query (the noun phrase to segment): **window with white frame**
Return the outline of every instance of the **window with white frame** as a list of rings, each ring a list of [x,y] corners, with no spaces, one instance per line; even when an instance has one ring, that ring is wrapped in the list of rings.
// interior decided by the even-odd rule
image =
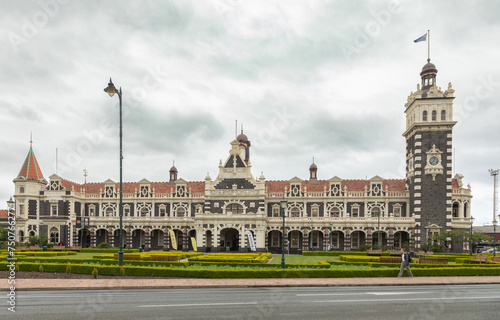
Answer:
[[[359,232],[356,232],[351,235],[351,248],[355,248],[354,249],[358,248],[359,244]]]
[[[315,248],[319,248],[320,242],[320,235],[318,231],[312,231],[311,235],[311,239],[312,247]]]
[[[276,231],[272,233],[272,247],[279,247],[280,243],[280,236],[279,238],[280,234],[278,231]]]
[[[145,217],[149,216],[149,209],[146,207],[142,207],[140,211],[140,213],[141,217]]]
[[[396,217],[400,217],[401,215],[401,206],[399,205],[395,205],[393,208],[393,216]]]
[[[371,210],[371,217],[378,217],[380,214],[380,208],[378,207],[373,207]]]
[[[176,216],[179,217],[184,217],[186,215],[186,211],[184,207],[178,207],[176,211]]]
[[[312,205],[311,208],[311,217],[319,217],[319,206],[317,205]]]
[[[293,217],[300,217],[300,209],[297,207],[292,207],[290,211],[290,216]]]
[[[54,227],[50,229],[50,242],[53,243],[58,243],[59,241],[59,236],[58,229]]]
[[[95,206],[91,205],[89,208],[89,216],[94,216],[95,214]]]
[[[19,211],[20,213],[18,214],[23,215],[24,213],[24,205],[22,204],[20,205],[19,206]]]
[[[231,203],[226,206],[226,213],[237,214],[242,214],[243,212],[243,207],[241,204],[235,203]]]
[[[353,205],[351,208],[351,217],[358,217],[359,215],[359,206],[357,205]]]
[[[112,217],[114,213],[114,211],[112,207],[107,207],[105,211],[105,216],[108,217]]]
[[[58,214],[58,208],[57,204],[52,204],[51,207],[50,215],[53,216],[57,216]]]
[[[159,209],[159,216],[162,217],[166,216],[166,207],[164,206],[160,206]]]
[[[130,207],[129,205],[125,205],[123,208],[123,215],[126,216],[130,216]]]
[[[278,205],[273,205],[272,208],[272,217],[280,217],[280,206]]]
[[[330,210],[330,217],[340,217],[340,209],[337,207],[332,207]]]

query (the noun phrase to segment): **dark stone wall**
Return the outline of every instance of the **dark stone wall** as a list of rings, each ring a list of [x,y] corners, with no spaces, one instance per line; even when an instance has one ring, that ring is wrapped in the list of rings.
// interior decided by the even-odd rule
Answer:
[[[232,187],[235,183],[237,185],[237,189],[255,189],[255,185],[252,184],[252,183],[245,179],[241,179],[237,178],[239,179],[225,179],[219,182],[214,188],[217,189],[232,189]]]

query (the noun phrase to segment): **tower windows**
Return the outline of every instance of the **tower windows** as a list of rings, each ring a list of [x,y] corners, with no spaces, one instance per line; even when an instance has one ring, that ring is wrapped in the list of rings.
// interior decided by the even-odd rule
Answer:
[[[235,203],[231,203],[233,204],[229,204],[226,208],[226,212],[228,213],[230,212],[232,214],[242,214],[243,212],[243,206],[239,204]]]
[[[340,217],[340,209],[337,207],[332,207],[330,210],[330,216],[333,217]]]
[[[441,119],[442,121],[446,120],[446,112],[447,111],[443,110],[441,112]]]
[[[290,216],[293,217],[300,217],[300,209],[297,207],[293,207],[290,212]]]
[[[422,116],[422,121],[427,121],[427,111],[423,111]]]
[[[432,121],[436,121],[437,114],[436,110],[433,110],[432,113]]]
[[[185,213],[186,211],[184,207],[178,207],[176,211],[176,216],[179,217],[184,217],[185,215]]]

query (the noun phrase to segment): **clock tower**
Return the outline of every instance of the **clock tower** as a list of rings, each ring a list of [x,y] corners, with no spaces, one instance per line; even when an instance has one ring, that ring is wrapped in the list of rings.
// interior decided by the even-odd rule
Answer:
[[[452,131],[457,121],[453,121],[453,95],[454,91],[450,83],[444,92],[437,86],[436,81],[437,70],[435,65],[428,60],[421,70],[421,84],[417,85],[417,92],[411,92],[405,105],[406,123],[406,130],[403,135],[406,140],[406,178],[410,199],[409,212],[414,216],[417,229],[415,236],[421,239],[419,243],[433,233],[438,233],[443,230],[451,229],[452,207]]]

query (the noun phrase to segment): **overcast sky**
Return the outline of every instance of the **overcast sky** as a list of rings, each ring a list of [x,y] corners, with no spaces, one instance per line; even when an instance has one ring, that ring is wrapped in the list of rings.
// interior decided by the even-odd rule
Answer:
[[[57,173],[67,180],[84,183],[83,168],[87,169],[89,182],[119,181],[119,126],[118,97],[111,98],[103,91],[111,76],[116,86],[123,88],[124,164],[124,181],[168,181],[168,171],[174,159],[180,177],[190,181],[202,181],[208,172],[213,179],[217,176],[219,159],[225,160],[235,135],[235,120],[244,125],[244,132],[252,143],[251,155],[252,171],[257,178],[262,171],[268,180],[309,179],[308,169],[314,156],[319,178],[368,179],[376,175],[389,179],[404,179],[405,139],[401,136],[405,129],[404,103],[420,81],[419,73],[427,58],[426,42],[412,42],[431,29],[431,60],[438,68],[437,84],[445,89],[450,81],[455,91],[455,118],[458,122],[454,129],[455,172],[464,174],[464,185],[471,184],[474,196],[472,209],[477,225],[491,223],[493,207],[493,179],[487,170],[500,168],[499,126],[500,108],[499,18],[500,3],[495,1],[263,1],[223,0],[195,1],[42,1],[3,1],[0,9],[1,41],[0,102],[1,148],[0,189],[1,209],[14,191],[13,183],[29,150],[30,134],[33,133],[33,149],[46,179],[56,171],[56,148],[58,152]]]

